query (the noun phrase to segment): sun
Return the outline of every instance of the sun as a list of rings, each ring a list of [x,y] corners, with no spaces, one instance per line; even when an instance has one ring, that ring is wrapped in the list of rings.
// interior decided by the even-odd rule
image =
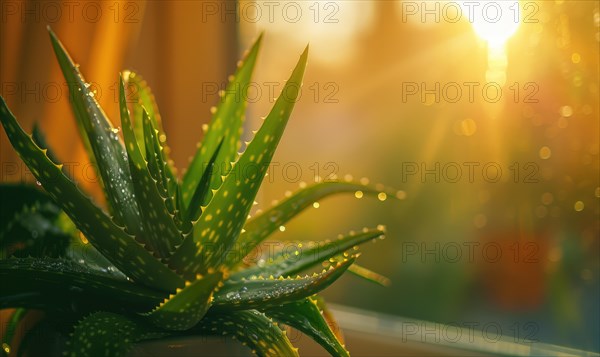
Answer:
[[[480,0],[478,1],[461,1],[459,2],[464,14],[467,14],[473,28],[474,32],[492,48],[503,48],[506,43],[518,30],[520,23],[520,6],[519,1],[502,1]]]

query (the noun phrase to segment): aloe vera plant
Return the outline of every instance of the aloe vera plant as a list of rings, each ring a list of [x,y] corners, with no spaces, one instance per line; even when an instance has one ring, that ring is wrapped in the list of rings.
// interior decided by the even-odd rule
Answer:
[[[29,309],[44,310],[48,319],[66,321],[70,338],[66,348],[70,355],[124,355],[139,341],[175,336],[206,335],[228,335],[241,341],[259,355],[293,356],[299,354],[287,337],[283,325],[291,326],[311,337],[333,355],[348,356],[347,351],[324,317],[322,300],[316,295],[348,270],[373,281],[381,281],[380,276],[355,264],[360,243],[383,237],[383,227],[365,230],[318,244],[306,242],[298,244],[293,252],[286,250],[250,265],[243,259],[274,231],[315,202],[336,192],[371,193],[385,198],[385,192],[351,180],[320,182],[304,187],[278,204],[251,218],[249,214],[256,195],[298,96],[309,49],[304,51],[278,99],[244,152],[238,153],[246,104],[234,90],[248,87],[261,43],[262,35],[245,55],[218,106],[213,110],[210,124],[187,171],[179,178],[170,159],[160,114],[147,83],[136,73],[127,70],[120,75],[120,101],[121,129],[113,127],[75,64],[53,32],[49,30],[52,45],[70,90],[73,109],[84,145],[98,169],[107,207],[100,207],[82,191],[49,151],[40,134],[28,135],[21,127],[0,96],[0,118],[10,142],[46,192],[30,187],[2,186],[2,195],[18,203],[6,209],[0,232],[0,274],[2,285],[0,308],[16,308],[3,341],[3,352],[8,353],[15,328]],[[133,103],[127,103],[125,87],[135,84],[138,95]],[[33,229],[26,229],[35,214],[41,223]],[[241,169],[251,166],[257,168],[245,178]],[[298,275],[311,269],[319,271],[309,275]],[[322,270],[323,261],[329,262],[329,269]]]

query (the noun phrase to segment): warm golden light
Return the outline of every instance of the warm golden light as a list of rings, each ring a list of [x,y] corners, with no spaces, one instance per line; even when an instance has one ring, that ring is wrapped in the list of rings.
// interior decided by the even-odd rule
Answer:
[[[461,1],[459,3],[465,14],[467,14],[474,31],[478,37],[485,41],[488,47],[488,68],[486,74],[486,81],[497,83],[503,86],[506,84],[506,70],[507,66],[506,43],[517,31],[519,27],[521,19],[521,9],[519,1],[503,1],[481,0],[479,1]]]
[[[361,33],[369,29],[375,17],[374,3],[367,1],[297,1],[279,2],[256,0],[240,0],[238,8],[239,18],[242,23],[253,26],[270,34],[276,34],[280,35],[278,39],[285,45],[294,44],[301,47],[310,41],[311,49],[311,59],[326,63],[338,65],[349,59],[355,52],[355,42]]]
[[[518,1],[503,1],[482,0],[478,1],[462,1],[459,3],[464,13],[468,14],[468,17],[476,34],[482,39],[487,42],[491,48],[502,48],[510,38],[515,34],[519,27],[520,21],[520,6]]]

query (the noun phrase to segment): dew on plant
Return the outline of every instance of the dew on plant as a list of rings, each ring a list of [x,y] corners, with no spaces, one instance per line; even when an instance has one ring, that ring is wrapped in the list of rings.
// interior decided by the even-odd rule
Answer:
[[[315,177],[315,184],[300,183],[298,192],[286,191],[282,201],[274,201],[272,208],[249,215],[259,190],[259,178],[263,178],[292,111],[304,73],[307,57],[306,49],[282,90],[288,95],[280,95],[251,142],[238,154],[246,104],[232,97],[240,94],[231,89],[248,87],[260,44],[260,37],[240,65],[226,91],[218,92],[223,98],[211,111],[214,115],[211,124],[203,124],[203,140],[180,179],[169,157],[167,142],[153,94],[142,77],[131,71],[123,72],[119,82],[120,127],[115,127],[89,91],[90,83],[85,80],[56,36],[50,31],[52,44],[72,96],[76,119],[90,159],[96,166],[105,200],[101,206],[84,194],[71,179],[61,172],[54,177],[57,167],[23,130],[6,108],[4,98],[0,102],[0,119],[9,134],[9,140],[31,170],[38,186],[45,186],[52,195],[46,199],[72,222],[70,253],[60,257],[40,257],[0,260],[0,271],[10,284],[27,290],[44,288],[48,296],[20,294],[0,297],[1,302],[8,297],[17,308],[25,296],[42,309],[68,311],[73,331],[68,347],[71,353],[120,355],[114,350],[105,351],[107,345],[128,350],[134,342],[148,338],[144,332],[160,330],[163,337],[217,333],[236,335],[260,355],[297,355],[297,350],[275,323],[308,328],[307,333],[333,355],[348,356],[347,351],[329,328],[313,298],[348,270],[358,257],[358,245],[381,236],[380,230],[368,229],[343,235],[334,242],[297,244],[297,249],[268,252],[267,260],[257,258],[267,256],[260,248],[265,239],[278,231],[284,232],[289,221],[308,208],[319,208],[321,199],[334,194],[375,195],[381,201],[388,199],[382,187],[369,187],[366,179],[357,184],[349,174],[340,182],[336,176]],[[207,169],[223,162],[239,165],[255,164],[261,169],[246,180],[235,177],[235,173]],[[138,100],[128,104],[126,88],[136,88]],[[302,316],[318,324],[307,326],[291,316]],[[30,232],[33,240],[48,231],[36,228]],[[305,276],[299,276],[300,271],[317,270]],[[114,337],[108,337],[107,331],[115,331]]]

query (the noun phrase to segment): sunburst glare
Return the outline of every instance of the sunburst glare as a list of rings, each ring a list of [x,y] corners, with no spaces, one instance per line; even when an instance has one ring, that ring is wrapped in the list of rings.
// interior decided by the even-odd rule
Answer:
[[[511,37],[517,32],[521,21],[521,9],[519,1],[500,1],[483,0],[479,1],[460,1],[459,4],[468,17],[474,31],[477,36],[487,43],[488,51],[488,65],[486,76],[486,81],[497,83],[504,87],[506,80],[506,69],[508,64],[506,52],[506,44]]]

